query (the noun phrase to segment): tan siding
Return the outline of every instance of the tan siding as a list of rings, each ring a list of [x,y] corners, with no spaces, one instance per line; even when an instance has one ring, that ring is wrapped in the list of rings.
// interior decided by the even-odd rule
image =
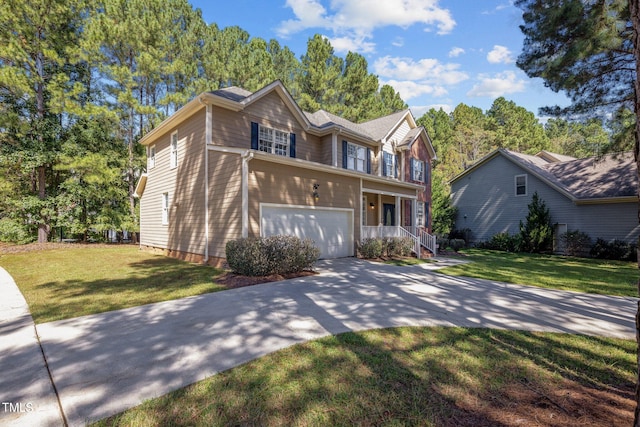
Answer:
[[[295,117],[277,94],[272,93],[251,104],[244,111],[236,112],[218,107],[213,108],[213,144],[223,146],[251,149],[251,122],[255,122],[265,126],[287,132],[296,134],[296,158],[320,163],[324,162],[324,149],[320,138],[305,132]]]
[[[393,184],[380,183],[369,181],[364,180],[362,186],[363,184],[363,191],[373,190],[376,191],[390,193],[395,193],[403,195],[412,196],[416,195],[416,189],[406,189],[408,188],[394,186]]]
[[[141,244],[156,247],[193,253],[204,253],[204,164],[205,134],[205,110],[202,109],[177,127],[160,136],[152,144],[156,144],[156,166],[148,171],[148,181],[140,203],[141,215]],[[170,136],[176,129],[178,133],[178,168],[170,168]],[[162,193],[169,193],[169,225],[162,225]]]
[[[360,215],[360,200],[359,179],[316,171],[254,159],[249,164],[249,235],[259,236],[259,203],[288,204],[292,205],[326,207],[349,208],[354,210],[354,241],[359,241]],[[318,183],[319,201],[315,202],[313,198],[313,183]]]
[[[332,150],[332,135],[327,135],[322,137],[320,141],[321,153],[321,158],[320,162],[329,165],[333,165]],[[342,163],[336,163],[336,166],[340,166]]]
[[[242,236],[242,194],[241,190],[242,182],[242,161],[240,155],[209,151],[209,201],[210,215],[209,219],[210,229],[210,238],[209,255],[216,257],[225,257],[225,246],[228,241]]]

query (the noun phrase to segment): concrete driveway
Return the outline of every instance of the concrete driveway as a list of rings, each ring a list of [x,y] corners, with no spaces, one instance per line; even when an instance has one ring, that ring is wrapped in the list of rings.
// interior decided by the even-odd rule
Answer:
[[[550,290],[465,278],[455,278],[435,273],[433,264],[405,267],[384,265],[351,258],[320,262],[319,275],[199,296],[38,325],[37,329],[67,421],[73,426],[99,419],[279,349],[304,341],[332,334],[376,328],[413,325],[432,326],[438,325],[531,330],[589,334],[633,339],[635,335],[634,319],[637,299],[613,297]]]

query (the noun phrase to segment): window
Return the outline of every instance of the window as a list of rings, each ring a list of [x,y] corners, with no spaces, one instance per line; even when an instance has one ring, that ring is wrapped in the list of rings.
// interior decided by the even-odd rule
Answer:
[[[425,224],[424,211],[424,203],[418,201],[417,203],[416,201],[416,225],[419,226],[424,226]]]
[[[177,131],[171,134],[170,159],[170,168],[176,168],[178,163],[178,135]]]
[[[383,176],[396,177],[397,156],[389,153],[383,152]]]
[[[149,147],[148,161],[148,169],[151,169],[155,167],[156,145],[153,145]]]
[[[352,170],[362,172],[366,172],[366,164],[367,166],[366,155],[367,151],[365,147],[364,147],[349,143],[347,143],[347,164],[346,168]]]
[[[527,176],[526,174],[524,175],[519,175],[515,176],[515,195],[518,196],[526,195],[527,193]]]
[[[289,133],[262,126],[259,127],[258,150],[265,152],[282,156],[288,156],[289,150],[289,144],[290,138]]]
[[[169,221],[169,193],[163,193],[162,196],[162,224],[164,225],[168,225]]]
[[[422,161],[414,159],[411,159],[412,165],[412,175],[411,179],[415,181],[425,182],[425,178],[424,180],[425,175],[424,173],[425,163]]]

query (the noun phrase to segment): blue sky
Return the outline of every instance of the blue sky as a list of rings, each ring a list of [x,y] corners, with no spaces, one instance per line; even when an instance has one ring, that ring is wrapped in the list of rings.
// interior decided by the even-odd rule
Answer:
[[[459,102],[487,110],[498,96],[503,96],[537,115],[540,107],[548,105],[568,105],[568,99],[545,88],[541,79],[530,79],[514,63],[522,48],[523,37],[519,29],[521,22],[521,11],[508,0],[266,0],[238,0],[232,1],[190,0],[193,6],[201,9],[206,23],[214,22],[221,28],[237,24],[252,36],[268,40],[274,38],[291,49],[298,58],[305,52],[308,39],[318,32],[329,39],[338,55],[344,57],[348,51],[358,52],[367,58],[370,71],[378,76],[382,84],[389,84],[399,91],[417,118],[432,107],[451,111]]]

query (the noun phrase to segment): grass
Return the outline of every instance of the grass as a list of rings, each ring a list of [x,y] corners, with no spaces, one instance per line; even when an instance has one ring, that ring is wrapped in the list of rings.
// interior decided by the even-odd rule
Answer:
[[[637,285],[639,273],[637,264],[630,262],[615,261],[546,255],[501,252],[497,251],[470,249],[462,252],[470,263],[444,268],[438,272],[449,275],[471,277],[540,287],[609,295],[637,297],[638,293]]]
[[[97,423],[98,426],[192,426],[259,425],[263,426],[298,425],[304,426],[327,425],[405,425],[436,426],[463,425],[576,425],[628,425],[632,421],[635,371],[635,341],[559,334],[439,327],[435,328],[398,328],[337,335],[290,347],[142,404],[123,413]]]
[[[222,270],[207,266],[192,264],[171,258],[142,251],[136,246],[115,245],[111,247],[91,247],[59,249],[0,255],[0,263],[13,277],[28,303],[35,322],[40,323],[92,314],[222,290],[227,288],[215,283],[215,278],[221,274]]]

